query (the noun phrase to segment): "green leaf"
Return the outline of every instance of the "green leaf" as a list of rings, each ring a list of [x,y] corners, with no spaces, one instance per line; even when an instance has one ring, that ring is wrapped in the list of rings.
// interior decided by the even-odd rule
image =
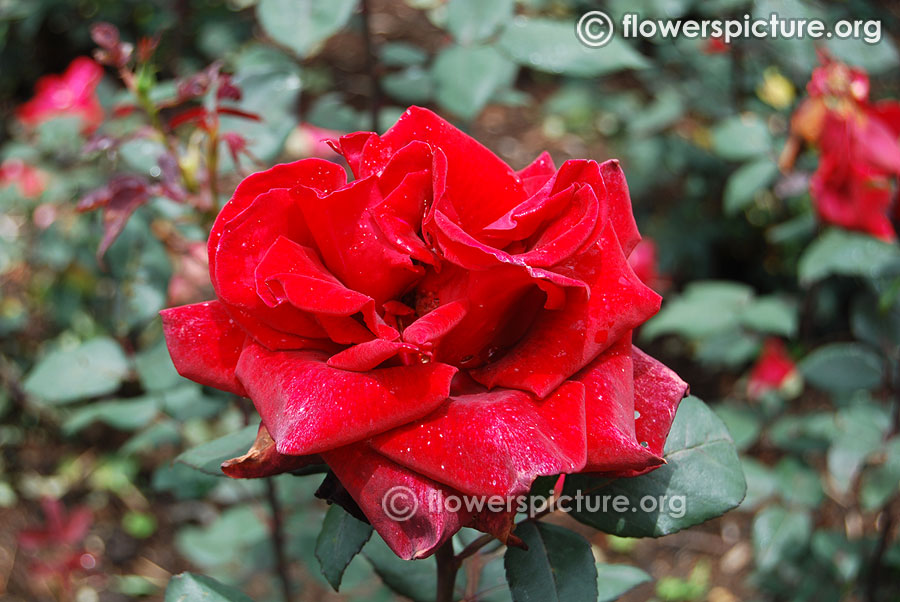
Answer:
[[[746,405],[728,404],[730,405],[720,404],[714,407],[715,413],[725,424],[738,450],[745,450],[757,441],[762,427],[761,418],[754,409]]]
[[[724,211],[726,215],[734,215],[748,206],[755,196],[757,192],[769,186],[774,180],[778,172],[777,164],[769,158],[763,158],[756,161],[744,164],[729,176],[724,193]]]
[[[566,489],[573,497],[580,491],[586,498],[570,514],[573,518],[602,531],[625,537],[657,537],[673,533],[721,515],[740,504],[746,492],[746,484],[736,450],[725,425],[703,402],[694,397],[688,397],[681,402],[666,443],[664,455],[668,463],[640,477],[616,479],[610,482],[585,475],[570,475],[566,481]],[[627,501],[627,508],[620,513],[615,506],[616,496],[623,496]]]
[[[597,566],[598,602],[612,602],[638,585],[651,581],[652,577],[639,568],[629,565],[603,564],[598,562]]]
[[[401,71],[385,75],[381,81],[382,88],[391,96],[399,101],[412,104],[428,102],[433,94],[433,82],[429,72],[419,66],[415,65]]]
[[[741,323],[746,327],[759,333],[769,333],[791,337],[796,333],[798,325],[797,304],[787,300],[772,296],[756,298],[742,312],[740,318]]]
[[[381,537],[373,537],[363,549],[363,556],[367,559],[383,582],[392,590],[417,602],[433,602],[436,582],[436,571],[434,562],[422,561],[405,561],[399,558],[386,544]]]
[[[651,103],[634,114],[627,123],[630,134],[637,136],[646,136],[658,132],[678,120],[685,111],[683,96],[676,90],[672,88],[668,88],[659,92]]]
[[[119,453],[128,454],[139,453],[144,451],[157,449],[167,445],[173,445],[177,443],[181,440],[181,435],[176,422],[168,418],[154,423],[132,437],[119,449]]]
[[[775,490],[786,504],[793,506],[800,506],[810,508],[817,508],[824,499],[824,493],[821,481],[817,472],[793,457],[788,456],[780,460],[775,466],[772,473],[776,480],[777,486]]]
[[[738,328],[730,328],[695,341],[694,354],[697,360],[706,366],[725,367],[732,370],[740,370],[749,362],[758,356],[760,347],[759,342],[755,336],[749,336]]]
[[[325,2],[314,0],[261,0],[256,9],[257,18],[265,32],[277,42],[291,49],[304,58],[313,55],[324,41],[343,27],[347,23],[357,4],[357,0],[332,0]]]
[[[810,451],[824,451],[837,434],[833,413],[817,413],[802,415],[784,415],[771,425],[768,431],[768,436],[776,446],[782,449],[799,453]]]
[[[274,48],[251,46],[236,58],[235,82],[244,91],[238,108],[260,117],[259,121],[224,115],[220,117],[220,127],[223,132],[237,133],[247,139],[249,151],[263,161],[273,161],[282,150],[285,141],[297,123],[296,107],[302,84],[298,67],[287,55]],[[231,159],[228,153],[222,152],[222,166],[231,166]]]
[[[52,404],[62,404],[81,399],[108,394],[116,390],[129,371],[129,363],[120,346],[113,339],[102,337],[90,340],[73,349],[57,350],[46,355],[32,370],[23,383],[24,392],[44,402]]]
[[[871,540],[864,538],[849,540],[844,533],[837,531],[827,531],[823,529],[817,529],[811,539],[811,552],[820,563],[830,568],[842,582],[849,585],[857,578],[864,562],[871,557]]]
[[[890,36],[885,34],[883,22],[881,27],[882,38],[876,43],[867,43],[865,39],[848,38],[844,39],[833,38],[826,41],[827,47],[835,57],[857,67],[864,69],[872,75],[881,74],[897,67],[900,62],[900,56]]]
[[[414,45],[403,42],[390,42],[381,46],[379,59],[383,65],[391,67],[404,67],[416,65],[420,65],[426,62],[428,56],[425,51]]]
[[[480,0],[451,0],[447,7],[447,28],[454,37],[462,44],[466,45],[483,40],[491,35],[500,27],[506,24],[513,17],[514,0],[494,0],[487,2]]]
[[[253,547],[268,538],[269,530],[265,519],[258,510],[249,505],[237,505],[224,510],[214,521],[207,525],[181,527],[176,534],[176,545],[179,552],[196,565],[210,569],[231,565],[246,565],[247,558]]]
[[[477,116],[496,92],[511,85],[517,70],[516,65],[510,61],[491,46],[470,47],[452,46],[442,51],[436,59],[432,67],[432,73],[435,83],[436,100],[440,106],[468,120]]]
[[[838,433],[828,450],[827,459],[828,472],[833,476],[834,488],[843,493],[847,493],[854,483],[856,477],[868,458],[883,447],[885,433],[890,429],[891,420],[887,412],[879,406],[867,395],[862,395],[853,406],[842,408],[835,417]]]
[[[726,159],[739,161],[755,158],[772,150],[772,142],[767,125],[760,117],[754,114],[730,117],[716,125],[712,132],[713,152]]]
[[[648,60],[620,38],[614,37],[605,47],[593,49],[586,47],[579,42],[575,33],[575,23],[539,18],[517,17],[502,31],[498,46],[519,64],[540,71],[582,77],[592,77],[629,69],[639,69],[649,66]]]
[[[798,243],[812,239],[816,232],[817,222],[815,215],[809,212],[798,215],[780,224],[773,226],[766,231],[766,237],[769,242],[774,245],[784,245],[790,243]]]
[[[883,363],[881,357],[867,346],[857,343],[835,343],[819,347],[801,361],[799,367],[805,378],[816,387],[833,392],[851,392],[856,390],[877,388],[883,381]]]
[[[135,599],[146,596],[152,596],[159,593],[159,586],[142,576],[133,574],[131,575],[114,575],[112,581],[110,589],[116,593],[124,595],[129,599]]]
[[[868,291],[864,291],[854,299],[851,312],[851,326],[855,337],[877,348],[888,349],[900,347],[900,304],[893,302],[883,308],[879,302],[878,296]]]
[[[799,260],[798,273],[801,284],[807,286],[830,275],[860,276],[869,278],[877,276],[884,268],[900,259],[900,250],[897,246],[884,242],[863,234],[854,233],[834,228],[829,230],[810,244]]]
[[[157,399],[151,396],[135,398],[105,401],[90,403],[73,411],[62,424],[62,430],[67,436],[76,433],[96,421],[102,422],[114,428],[125,431],[133,431],[147,425],[159,414],[159,403]]]
[[[892,497],[900,491],[900,437],[894,437],[887,442],[883,449],[883,456],[878,464],[865,470],[862,475],[860,482],[860,498],[863,508],[870,511],[882,507]]]
[[[664,334],[677,334],[690,339],[698,339],[721,333],[738,326],[741,309],[749,303],[753,295],[752,289],[740,283],[724,281],[697,281],[687,286],[681,296],[667,299],[660,312],[643,326],[641,336],[648,340]]]
[[[763,572],[770,572],[783,563],[801,556],[807,547],[812,531],[812,522],[808,513],[799,511],[789,511],[779,506],[769,506],[755,517],[752,528],[753,543],[757,569]]]
[[[250,598],[238,590],[223,584],[207,576],[186,572],[175,576],[171,579],[165,593],[165,602],[253,602]]]
[[[320,564],[322,572],[335,591],[339,591],[343,573],[351,561],[361,550],[372,534],[372,526],[353,517],[337,504],[332,504],[327,513],[320,532],[316,542],[315,554]]]
[[[158,163],[161,156],[167,153],[165,146],[158,140],[147,138],[134,138],[123,143],[119,148],[119,152],[122,158],[129,167],[134,170],[145,175],[159,174],[159,168]]]
[[[590,545],[581,535],[557,525],[528,521],[516,526],[516,534],[528,546],[527,550],[508,547],[504,558],[507,579],[514,602],[538,601],[595,602],[598,598],[598,581],[597,570]]]
[[[140,378],[141,384],[146,391],[158,391],[168,389],[186,381],[179,375],[175,369],[164,341],[160,340],[157,344],[135,355],[134,359],[135,367]]]
[[[243,455],[253,445],[258,429],[258,425],[248,425],[242,429],[187,450],[180,454],[175,461],[180,462],[204,473],[215,476],[223,476],[220,466],[226,460]]]
[[[774,495],[777,489],[778,484],[777,480],[770,469],[754,459],[747,457],[741,457],[742,467],[747,483],[747,492],[745,498],[740,506],[740,510],[753,510],[762,503]]]

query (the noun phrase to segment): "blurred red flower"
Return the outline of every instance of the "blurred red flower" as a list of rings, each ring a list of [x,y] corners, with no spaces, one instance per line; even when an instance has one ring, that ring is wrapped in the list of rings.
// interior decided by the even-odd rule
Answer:
[[[68,513],[62,502],[56,499],[44,498],[41,502],[45,523],[42,527],[22,530],[18,535],[18,544],[22,549],[30,554],[29,565],[29,574],[39,582],[50,583],[68,593],[71,589],[72,578],[79,573],[93,569],[96,565],[96,560],[93,555],[85,551],[82,543],[91,526],[93,519],[89,508],[79,507]]]
[[[748,395],[751,399],[757,399],[767,392],[781,390],[799,377],[799,373],[783,342],[777,338],[767,338],[764,343],[759,356],[751,372],[747,387]]]
[[[896,233],[889,217],[895,194],[893,189],[896,176],[900,175],[900,102],[889,100],[872,103],[869,99],[869,78],[865,72],[835,60],[824,53],[820,53],[821,66],[815,69],[807,86],[808,96],[795,111],[791,121],[791,137],[780,161],[782,168],[791,168],[802,141],[817,147],[820,152],[819,166],[811,181],[811,195],[817,212],[822,220],[848,229],[864,232],[886,241],[896,240]]]
[[[18,158],[9,158],[0,163],[0,188],[11,186],[17,187],[21,196],[28,199],[33,199],[39,197],[45,189],[47,178],[44,172]]]
[[[167,344],[177,370],[188,379],[251,398],[263,421],[256,443],[247,455],[225,463],[225,473],[237,477],[265,476],[324,461],[340,483],[331,498],[351,500],[397,554],[404,558],[425,557],[463,526],[473,526],[508,542],[515,513],[435,508],[434,499],[465,495],[515,497],[528,491],[536,476],[593,471],[614,477],[639,475],[663,464],[663,448],[674,414],[688,386],[672,371],[631,345],[632,331],[657,311],[661,299],[636,277],[626,260],[640,240],[624,175],[618,161],[569,160],[557,169],[547,152],[517,172],[482,145],[428,110],[412,107],[383,135],[358,131],[331,142],[356,175],[350,183],[342,165],[309,158],[246,177],[219,215],[209,237],[209,268],[217,300],[162,311]],[[383,502],[398,486],[408,493],[389,514]]]
[[[18,119],[28,127],[32,127],[56,117],[65,116],[75,116],[81,119],[83,132],[92,133],[102,122],[104,117],[102,108],[96,96],[96,88],[103,75],[103,68],[91,58],[79,57],[73,60],[62,75],[47,75],[39,79],[35,87],[35,94],[33,98],[20,106],[17,111]]]
[[[645,236],[632,252],[628,259],[629,264],[635,273],[642,282],[654,290],[660,293],[667,289],[670,283],[667,278],[663,277],[658,270],[658,257],[656,242]]]
[[[730,44],[727,44],[722,37],[712,37],[707,39],[701,50],[706,54],[719,54],[727,52],[730,50]]]

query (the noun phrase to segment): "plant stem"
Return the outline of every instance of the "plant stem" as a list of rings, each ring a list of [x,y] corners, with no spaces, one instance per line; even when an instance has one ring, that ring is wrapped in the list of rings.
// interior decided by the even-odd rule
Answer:
[[[209,134],[207,150],[207,173],[209,192],[211,200],[210,212],[213,216],[218,215],[219,205],[218,168],[219,148],[218,125],[215,130]]]
[[[361,5],[363,32],[365,44],[366,70],[370,79],[370,93],[369,106],[372,131],[377,132],[379,128],[380,87],[377,72],[377,60],[375,54],[370,21],[370,13],[369,0],[362,0]]]
[[[876,602],[881,576],[883,557],[887,550],[894,524],[894,506],[899,498],[895,496],[888,500],[881,511],[883,521],[875,551],[869,563],[870,570],[866,590],[866,601],[871,602]],[[894,437],[900,430],[900,375],[895,372],[898,368],[894,368],[894,355],[889,348],[886,352],[888,358],[886,374],[893,393],[891,424],[887,437]]]
[[[435,553],[435,557],[437,565],[437,585],[436,602],[452,602],[454,597],[454,589],[457,572],[460,566],[461,561],[457,559],[454,555],[452,539],[449,539],[437,549]]]
[[[883,508],[881,513],[883,522],[878,541],[870,563],[870,569],[866,590],[866,598],[867,602],[877,602],[877,597],[881,576],[882,563],[884,554],[886,553],[894,523],[894,518],[892,514],[893,505],[894,500],[889,500]]]
[[[268,503],[272,514],[272,527],[271,538],[273,549],[275,554],[277,571],[281,585],[282,595],[284,602],[291,602],[291,592],[292,588],[284,548],[284,538],[280,507],[277,496],[276,485],[273,478],[266,478],[266,491]]]

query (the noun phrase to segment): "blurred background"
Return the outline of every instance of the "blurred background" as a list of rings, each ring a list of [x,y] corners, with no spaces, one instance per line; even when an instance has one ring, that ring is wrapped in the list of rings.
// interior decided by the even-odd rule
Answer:
[[[896,403],[900,323],[897,245],[829,229],[817,220],[808,189],[819,155],[808,149],[782,172],[776,163],[789,138],[791,119],[820,60],[814,40],[616,39],[602,50],[588,50],[574,36],[574,22],[587,9],[669,19],[769,16],[881,21],[882,41],[826,40],[817,49],[868,74],[872,99],[900,97],[900,64],[894,36],[900,29],[900,4],[867,0],[832,2],[754,0],[655,0],[592,2],[565,0],[228,0],[0,0],[0,495],[0,596],[4,600],[160,600],[171,574],[193,569],[238,586],[257,600],[282,600],[276,565],[284,562],[296,600],[424,600],[433,580],[433,563],[403,563],[374,538],[349,566],[338,595],[321,575],[314,551],[326,505],[312,496],[322,475],[277,477],[275,487],[217,476],[219,462],[246,449],[256,429],[247,426],[252,406],[177,376],[162,341],[158,310],[211,297],[204,244],[215,212],[244,174],[310,155],[339,160],[321,140],[355,130],[385,130],[411,103],[431,107],[479,140],[518,170],[546,149],[558,164],[569,158],[621,159],[646,241],[632,259],[636,272],[665,298],[660,316],[643,327],[638,343],[678,371],[721,416],[741,451],[749,490],[739,510],[694,529],[655,540],[633,540],[589,532],[598,561],[635,566],[605,597],[632,600],[900,600],[900,547],[896,539],[900,461]],[[494,555],[466,576],[479,600],[508,600],[501,557]],[[273,496],[283,509],[284,558],[274,552],[271,541]],[[98,68],[72,64],[75,57],[92,57],[99,46]]]

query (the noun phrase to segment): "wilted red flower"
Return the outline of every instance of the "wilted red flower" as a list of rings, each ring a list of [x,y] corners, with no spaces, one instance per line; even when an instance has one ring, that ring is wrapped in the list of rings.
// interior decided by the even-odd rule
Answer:
[[[788,353],[784,344],[779,338],[768,338],[764,342],[761,352],[751,372],[748,384],[748,396],[752,399],[760,398],[765,392],[782,390],[800,377],[796,365]]]
[[[27,126],[32,127],[56,117],[65,116],[76,116],[82,121],[82,128],[85,133],[93,132],[103,121],[103,110],[96,96],[96,88],[103,75],[103,68],[90,58],[78,57],[71,62],[63,75],[48,75],[39,79],[35,87],[35,94],[33,98],[19,107],[17,113],[19,120]]]
[[[384,136],[358,131],[332,143],[346,159],[357,179],[347,184],[343,167],[317,158],[278,166],[245,179],[218,216],[209,239],[210,272],[217,300],[162,311],[167,344],[178,372],[195,381],[251,398],[263,420],[258,440],[249,453],[224,465],[229,476],[265,476],[323,460],[383,538],[401,558],[424,557],[467,524],[507,540],[514,513],[451,511],[434,500],[455,495],[514,496],[527,492],[536,476],[587,471],[631,477],[661,465],[663,446],[676,408],[688,387],[675,373],[631,345],[631,332],[658,310],[660,298],[636,277],[626,259],[639,240],[624,175],[617,161],[568,160],[557,170],[546,153],[518,173],[474,140],[429,111],[411,107]],[[395,522],[382,504],[386,494],[401,485],[407,496],[390,500],[392,511],[413,510],[410,520]]]
[[[824,221],[840,225],[848,229],[865,232],[883,240],[890,241],[895,238],[895,232],[888,216],[892,200],[892,189],[891,180],[878,170],[861,163],[853,163],[843,158],[825,154],[820,160],[820,165],[810,181],[811,194],[816,210]]]
[[[811,193],[817,212],[822,220],[845,228],[864,232],[887,241],[896,240],[896,234],[889,218],[892,196],[892,181],[900,172],[900,103],[889,100],[873,103],[869,102],[869,79],[864,71],[850,67],[821,52],[820,57],[822,65],[815,70],[807,87],[808,96],[793,114],[791,124],[791,137],[780,161],[782,168],[790,168],[803,140],[820,150],[820,164],[811,182]]]
[[[634,272],[643,283],[658,292],[661,292],[668,288],[669,282],[660,275],[658,268],[657,247],[655,242],[651,239],[645,237],[641,241],[634,249],[628,258],[629,264]]]
[[[40,501],[46,522],[43,527],[34,529],[24,529],[18,533],[18,545],[32,556],[29,562],[29,572],[32,577],[55,581],[57,585],[67,592],[71,589],[71,579],[77,573],[94,568],[96,561],[93,555],[84,550],[82,543],[90,528],[93,519],[89,509],[80,507],[68,513],[60,500],[49,498]]]
[[[30,199],[39,197],[44,191],[46,184],[46,174],[39,169],[17,158],[9,158],[0,163],[0,188],[11,186],[17,187],[21,196]]]

